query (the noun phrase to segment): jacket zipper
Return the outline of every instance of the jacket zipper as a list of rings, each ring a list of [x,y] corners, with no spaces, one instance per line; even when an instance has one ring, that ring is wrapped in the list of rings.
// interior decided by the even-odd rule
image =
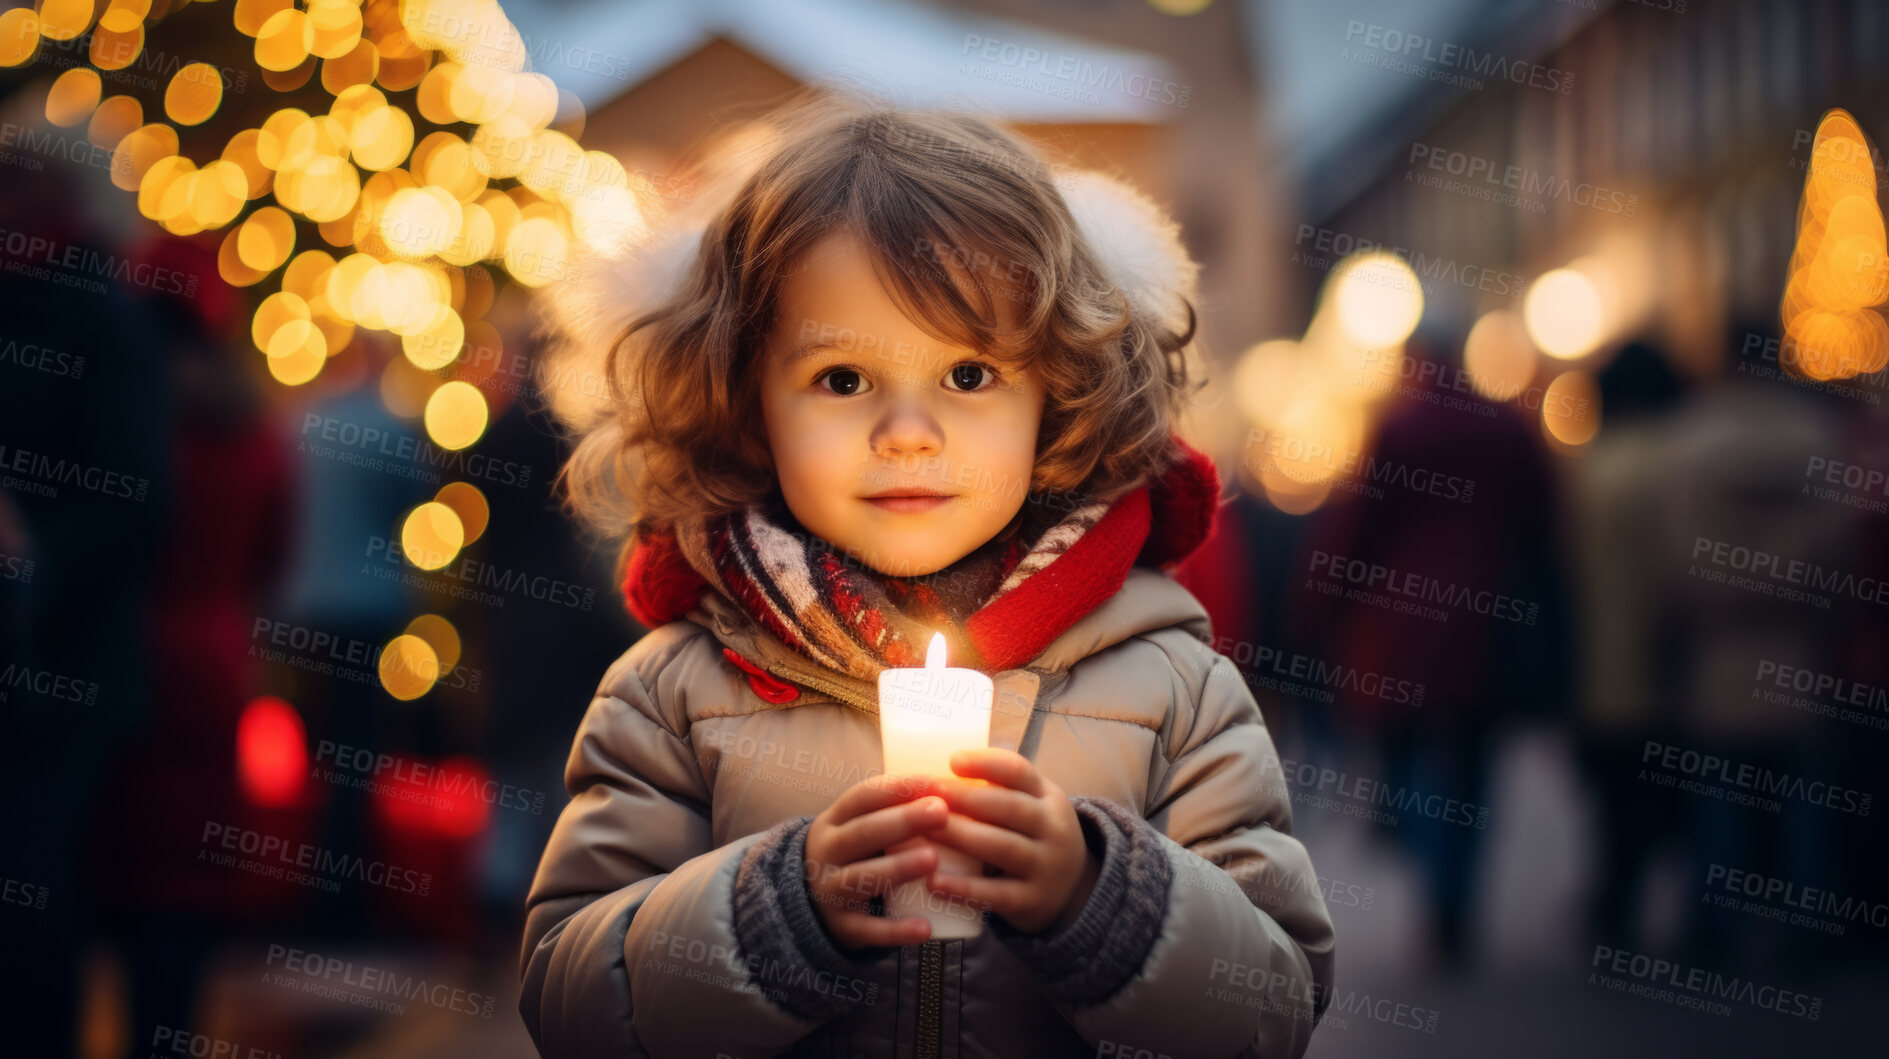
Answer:
[[[919,991],[916,1007],[915,1059],[939,1059],[941,1053],[942,1029],[943,941],[931,940],[921,944],[919,954]]]

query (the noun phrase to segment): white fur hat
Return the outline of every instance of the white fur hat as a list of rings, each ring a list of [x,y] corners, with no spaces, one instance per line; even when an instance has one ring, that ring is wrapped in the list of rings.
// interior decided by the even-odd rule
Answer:
[[[643,240],[611,253],[593,253],[579,258],[566,278],[539,291],[539,321],[553,385],[546,388],[554,414],[582,430],[608,405],[607,387],[571,384],[571,380],[599,380],[610,348],[633,319],[673,298],[696,255],[709,220],[729,203],[765,152],[765,144],[751,143],[718,166],[715,178],[688,204],[653,212]],[[1064,170],[1054,180],[1082,235],[1110,279],[1125,292],[1132,313],[1176,334],[1188,326],[1188,303],[1195,300],[1199,267],[1182,245],[1178,224],[1147,196],[1120,179],[1096,171]]]

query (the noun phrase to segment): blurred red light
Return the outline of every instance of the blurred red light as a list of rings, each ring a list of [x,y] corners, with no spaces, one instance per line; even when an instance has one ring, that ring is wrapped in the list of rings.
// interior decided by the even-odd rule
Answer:
[[[292,705],[280,698],[264,696],[249,701],[240,717],[237,730],[237,751],[239,780],[245,796],[253,803],[264,808],[279,808],[293,805],[299,800],[308,771],[305,731],[301,718]]]

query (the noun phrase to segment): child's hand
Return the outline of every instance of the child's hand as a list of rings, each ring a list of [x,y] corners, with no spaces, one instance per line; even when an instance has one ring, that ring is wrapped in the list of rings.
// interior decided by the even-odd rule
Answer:
[[[845,791],[811,823],[805,842],[807,883],[814,906],[835,941],[843,947],[896,946],[920,943],[930,938],[930,922],[919,916],[874,917],[869,910],[871,898],[909,880],[924,878],[937,865],[937,849],[927,845],[894,854],[884,854],[885,849],[943,826],[948,814],[944,800],[929,796],[933,783],[921,777],[879,775],[857,783]]]
[[[955,752],[949,764],[958,776],[987,781],[989,785],[941,780],[934,785],[953,811],[944,827],[927,836],[933,841],[957,848],[1002,871],[998,878],[934,873],[927,884],[934,890],[986,906],[1017,929],[1031,934],[1066,925],[1082,911],[1099,875],[1100,865],[1090,853],[1074,809],[1067,795],[1018,753],[994,748]]]

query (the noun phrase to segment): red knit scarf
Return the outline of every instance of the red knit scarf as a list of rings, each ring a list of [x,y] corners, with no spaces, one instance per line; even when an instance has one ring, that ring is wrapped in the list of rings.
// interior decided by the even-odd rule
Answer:
[[[821,665],[869,682],[885,667],[921,666],[933,631],[945,634],[949,664],[992,672],[1019,667],[1120,588],[1134,563],[1157,566],[1181,560],[1206,538],[1218,504],[1219,480],[1211,460],[1175,437],[1178,456],[1163,477],[1108,504],[1079,505],[1032,539],[992,542],[934,574],[901,579],[873,571],[804,530],[779,503],[679,525],[674,530],[638,538],[631,552],[624,588],[630,613],[651,629],[687,614],[703,591],[717,591],[787,645]]]

